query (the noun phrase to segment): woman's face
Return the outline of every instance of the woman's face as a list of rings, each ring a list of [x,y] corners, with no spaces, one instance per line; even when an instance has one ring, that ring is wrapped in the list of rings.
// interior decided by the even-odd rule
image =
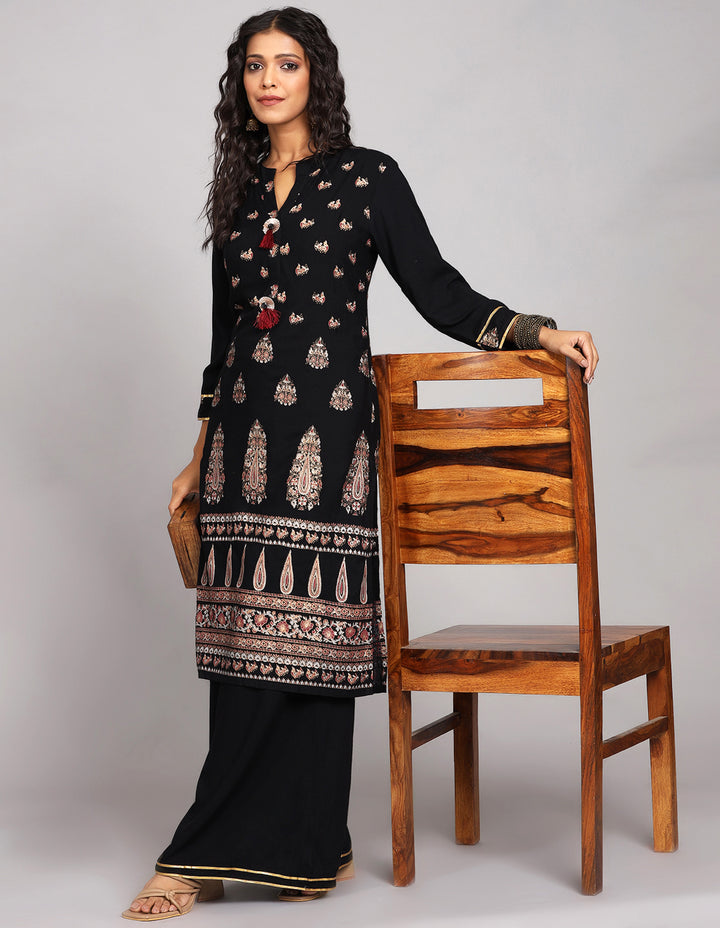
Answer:
[[[296,40],[284,33],[274,29],[254,34],[248,41],[243,81],[249,104],[255,117],[261,122],[270,126],[286,125],[297,120],[303,120],[307,126],[306,108],[309,100],[310,84],[310,65],[303,48]]]

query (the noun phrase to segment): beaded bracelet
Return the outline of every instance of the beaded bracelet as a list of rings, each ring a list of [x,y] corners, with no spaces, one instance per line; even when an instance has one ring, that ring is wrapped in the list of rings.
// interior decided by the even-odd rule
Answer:
[[[538,339],[540,328],[544,325],[549,328],[553,329],[557,329],[556,322],[551,318],[533,314],[520,314],[517,319],[512,335],[513,340],[517,348],[524,349],[536,349],[541,347]]]

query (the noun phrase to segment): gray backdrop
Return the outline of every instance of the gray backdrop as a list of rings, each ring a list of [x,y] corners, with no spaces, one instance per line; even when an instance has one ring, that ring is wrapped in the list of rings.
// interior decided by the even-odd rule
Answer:
[[[196,406],[210,339],[210,270],[199,217],[208,184],[217,84],[233,32],[241,20],[265,7],[214,0],[201,3],[4,0],[2,105],[4,469],[3,793],[7,816],[0,843],[16,866],[46,867],[76,883],[91,864],[109,868],[98,884],[113,890],[94,911],[126,906],[188,805],[206,745],[207,683],[195,680],[192,594],[182,587],[165,528],[171,478],[187,463],[197,433]],[[479,291],[503,299],[514,310],[550,314],[565,328],[589,328],[602,357],[591,393],[603,621],[672,624],[682,819],[685,855],[710,842],[675,888],[703,892],[717,818],[718,706],[716,693],[717,417],[713,369],[717,338],[719,4],[710,0],[538,0],[314,2],[340,49],[355,142],[392,153],[408,177],[443,254]],[[491,696],[481,699],[483,795],[500,835],[506,821],[520,837],[538,810],[565,824],[561,895],[572,896],[577,858],[577,705],[573,700]],[[573,568],[524,568],[413,568],[409,573],[414,632],[420,633],[443,621],[574,621]],[[389,870],[386,702],[380,695],[359,701],[351,820],[358,857],[384,886]],[[458,350],[461,346],[426,325],[379,263],[369,298],[372,351]],[[437,839],[440,855],[452,851],[450,744],[445,738],[415,755],[419,855]],[[650,826],[646,747],[607,762],[606,825],[643,846]],[[606,733],[636,724],[645,710],[641,683],[607,695]],[[660,890],[679,871],[633,846]],[[416,699],[418,723],[446,708],[442,696]],[[109,871],[122,863],[128,874],[120,886]]]

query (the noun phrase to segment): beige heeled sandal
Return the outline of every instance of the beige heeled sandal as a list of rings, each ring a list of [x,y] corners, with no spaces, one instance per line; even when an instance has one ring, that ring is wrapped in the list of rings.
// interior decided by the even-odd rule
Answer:
[[[220,898],[224,895],[224,888],[222,880],[195,880],[173,876],[172,878],[184,883],[188,889],[143,889],[136,895],[134,900],[155,897],[164,898],[170,903],[175,906],[175,910],[158,913],[134,911],[129,908],[121,913],[122,917],[134,920],[146,921],[166,919],[186,914],[191,910],[195,902],[211,901]],[[184,906],[179,903],[176,897],[178,894],[183,895],[191,894],[191,897]]]
[[[296,902],[311,901],[325,895],[327,891],[299,890],[293,889],[283,889],[278,894],[277,898],[281,901]],[[351,859],[339,867],[336,876],[336,882],[352,879],[355,874],[354,861]]]

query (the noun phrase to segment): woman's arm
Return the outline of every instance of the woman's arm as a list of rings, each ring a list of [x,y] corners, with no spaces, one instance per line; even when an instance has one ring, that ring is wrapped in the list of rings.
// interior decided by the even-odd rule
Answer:
[[[212,400],[224,358],[225,359],[238,313],[231,307],[232,297],[222,251],[215,243],[212,248],[212,332],[210,362],[203,371],[201,397],[197,415],[201,422],[200,432],[193,450],[192,460],[177,476],[172,483],[171,497],[168,507],[171,516],[188,494],[199,491],[200,475],[200,467],[207,431],[208,417]]]
[[[212,331],[210,362],[203,371],[200,403],[197,417],[204,420],[208,417],[211,403],[222,365],[226,355],[238,314],[234,307],[234,302],[225,267],[222,249],[213,243],[212,250]]]
[[[584,379],[589,383],[594,375],[598,354],[590,334],[586,332],[556,330],[554,321],[548,318],[515,313],[500,301],[486,297],[474,290],[460,273],[441,256],[410,186],[396,161],[383,153],[384,170],[379,174],[370,207],[370,228],[379,254],[391,275],[414,306],[429,323],[441,331],[473,347],[494,350],[518,347],[527,348],[542,347],[571,358],[585,368]]]
[[[171,516],[188,494],[200,491],[200,466],[207,430],[208,420],[202,420],[199,435],[193,450],[193,456],[190,462],[178,475],[173,481],[171,497],[168,507]]]

